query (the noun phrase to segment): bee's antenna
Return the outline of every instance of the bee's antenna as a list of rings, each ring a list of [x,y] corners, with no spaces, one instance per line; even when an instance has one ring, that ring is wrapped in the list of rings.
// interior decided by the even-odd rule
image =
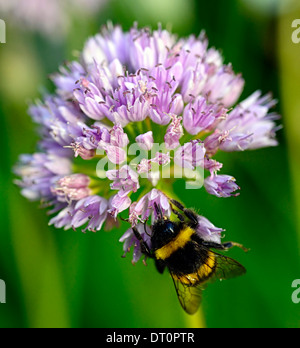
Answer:
[[[154,206],[156,213],[161,221],[163,218],[163,214],[161,209],[162,208],[158,206],[156,202],[154,202]]]
[[[121,220],[127,222],[129,222],[129,219],[127,218],[120,217]]]
[[[148,217],[144,222],[144,231],[149,237],[153,237],[147,232],[147,225]]]

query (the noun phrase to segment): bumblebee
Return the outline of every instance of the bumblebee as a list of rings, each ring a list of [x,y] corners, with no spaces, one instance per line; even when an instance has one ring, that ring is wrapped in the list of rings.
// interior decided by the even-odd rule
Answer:
[[[134,226],[133,230],[134,234],[139,241],[141,246],[142,253],[155,260],[157,270],[162,274],[167,267],[173,280],[179,301],[183,309],[189,314],[193,314],[197,311],[201,301],[201,294],[205,284],[209,281],[227,279],[245,274],[246,270],[242,265],[233,259],[225,256],[214,251],[212,249],[225,251],[235,246],[239,247],[247,251],[242,245],[232,242],[228,242],[221,244],[201,239],[197,233],[198,221],[197,215],[190,209],[186,209],[182,204],[174,200],[170,200],[173,213],[177,216],[178,221],[172,221],[163,215],[159,206],[155,204],[155,208],[158,218],[152,226],[151,243],[151,249]]]

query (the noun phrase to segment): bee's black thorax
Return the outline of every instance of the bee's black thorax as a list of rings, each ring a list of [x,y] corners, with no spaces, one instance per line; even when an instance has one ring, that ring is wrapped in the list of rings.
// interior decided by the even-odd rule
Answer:
[[[152,228],[152,234],[151,241],[153,250],[156,250],[162,247],[170,242],[177,236],[180,231],[181,227],[181,223],[177,222],[173,222],[167,219],[163,220],[162,219],[156,221]]]
[[[194,228],[187,223],[179,222],[175,223],[169,220],[158,220],[153,227],[152,246],[155,257],[158,261],[156,264],[163,265],[174,272],[183,274],[195,272],[207,258],[207,252],[205,248],[202,248],[202,239],[197,234]]]

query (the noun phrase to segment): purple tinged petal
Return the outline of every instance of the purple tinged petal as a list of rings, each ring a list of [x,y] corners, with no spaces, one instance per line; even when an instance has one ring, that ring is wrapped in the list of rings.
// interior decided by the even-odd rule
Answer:
[[[184,106],[183,100],[181,94],[175,94],[176,91],[179,85],[179,80],[175,79],[180,77],[180,71],[181,67],[178,64],[173,71],[172,67],[168,69],[161,65],[159,65],[149,72],[149,79],[153,80],[151,89],[154,91],[151,100],[150,108],[149,113],[152,120],[156,123],[163,125],[165,125],[170,122],[170,114],[174,114],[178,115],[181,114]]]
[[[81,174],[74,174],[72,175],[66,176],[57,181],[51,188],[51,192],[56,196],[58,201],[71,203],[69,202],[80,200],[91,195],[91,191],[88,186],[90,182],[90,178],[85,175]]]
[[[135,236],[132,229],[133,228],[129,228],[120,239],[119,241],[123,243],[123,249],[124,253],[123,256],[124,258],[129,251],[130,253],[130,249],[133,245],[134,246],[133,255],[133,263],[135,263],[139,260],[142,255],[141,247],[140,242]],[[151,233],[150,227],[146,224],[146,229],[147,233],[145,232],[145,228],[144,224],[140,223],[139,223],[136,227],[142,238],[147,244],[151,249],[151,240],[149,236]]]
[[[24,155],[20,156],[19,162],[13,171],[22,179],[15,181],[22,189],[22,194],[30,200],[37,200],[42,199],[49,200],[53,199],[53,194],[51,191],[51,187],[61,176],[71,174],[71,163],[69,159],[50,154],[38,153],[31,155]]]
[[[129,37],[128,33],[124,33],[119,26],[114,26],[108,25],[101,33],[88,40],[83,50],[82,57],[85,64],[89,65],[94,64],[95,61],[101,64],[105,61],[110,62],[117,58],[119,59],[122,64],[128,63],[128,48],[130,47],[128,39]]]
[[[112,129],[110,132],[110,144],[114,146],[117,146],[121,148],[125,147],[129,144],[129,140],[127,135],[124,131],[120,124],[116,124]]]
[[[119,190],[119,196],[129,195],[127,194],[131,192],[135,192],[140,188],[139,183],[138,174],[132,169],[127,165],[125,165],[119,170],[110,170],[106,172],[106,177],[114,182],[110,185],[112,190]]]
[[[100,230],[107,217],[107,210],[108,204],[107,200],[102,197],[98,196],[89,196],[91,197],[84,198],[76,203],[74,211],[72,215],[72,227],[77,228],[84,225],[88,222],[87,227],[82,231],[85,232],[86,230],[95,231]]]
[[[239,133],[235,133],[234,130],[228,133],[229,136],[221,142],[219,146],[221,150],[226,152],[239,151],[243,151],[247,149],[250,147],[253,140],[252,134],[251,133],[247,134]]]
[[[191,100],[191,96],[195,96],[193,97],[199,96],[203,89],[205,85],[207,78],[207,74],[206,67],[205,65],[201,63],[197,63],[196,67],[190,67],[185,73],[185,75],[182,84],[182,89],[181,94],[182,92],[184,102],[188,102]]]
[[[137,166],[137,172],[138,174],[147,173],[151,170],[152,167],[151,160],[146,160],[148,159],[143,158],[139,164]]]
[[[176,151],[174,157],[174,161],[178,166],[191,169],[193,170],[197,167],[201,166],[202,168],[204,165],[204,159],[206,151],[204,144],[196,140],[194,140],[190,142],[185,144]]]
[[[150,110],[150,116],[153,122],[154,122],[158,124],[164,125],[168,124],[170,120],[170,116],[168,114],[159,112],[159,111],[156,107],[152,107]]]
[[[110,143],[111,136],[109,130],[102,124],[97,122],[89,128],[84,126],[82,133],[84,135],[77,137],[75,142],[73,145],[75,152],[75,158],[79,155],[84,159],[89,159],[93,158],[95,154],[95,151],[98,147],[101,140],[105,143]]]
[[[109,133],[110,133],[110,136],[106,138],[110,140],[107,144],[106,139],[104,140],[100,140],[98,144],[99,148],[102,148],[106,153],[108,158],[112,163],[117,164],[122,164],[127,159],[126,151],[122,148],[127,146],[129,142],[128,136],[127,135],[124,131],[120,124],[116,124],[112,129]]]
[[[47,96],[44,104],[40,103],[33,105],[29,108],[29,112],[35,122],[39,123],[41,126],[40,130],[43,137],[41,144],[42,148],[57,155],[58,151],[61,157],[71,157],[72,153],[70,150],[66,150],[65,147],[70,145],[76,137],[81,136],[85,118],[78,108],[72,103],[66,101],[58,97]]]
[[[186,39],[181,39],[170,49],[169,56],[168,65],[173,64],[176,62],[180,62],[183,68],[183,72],[186,72],[195,67],[198,63],[202,62],[205,58],[208,44],[208,41],[203,31],[198,38],[192,35]]]
[[[208,100],[213,103],[222,103],[226,107],[230,107],[234,105],[240,96],[243,90],[244,86],[244,81],[241,75],[236,75],[233,73],[231,65],[226,66],[222,66],[218,72],[211,77],[210,77],[205,86],[202,93],[207,96]]]
[[[215,227],[209,220],[202,216],[198,216],[198,225],[196,231],[200,238],[206,241],[214,242],[220,244],[221,244],[221,234],[224,230],[220,228]]]
[[[70,147],[73,148],[75,157],[81,156],[80,157],[85,160],[89,160],[95,157],[96,153],[96,150],[94,149],[87,149],[79,143],[77,142],[73,143],[71,143]]]
[[[120,164],[124,163],[127,157],[126,152],[125,150],[119,147],[111,145],[104,145],[103,147],[106,152],[108,159],[114,164]]]
[[[182,124],[181,126],[182,117],[177,117],[176,115],[170,114],[170,116],[172,120],[167,130],[164,138],[165,144],[167,149],[174,149],[178,147],[180,145],[179,140],[183,135],[184,134]]]
[[[226,114],[227,110],[220,105],[207,103],[207,100],[203,97],[198,97],[192,102],[187,105],[184,111],[183,116],[183,123],[184,127],[190,134],[195,135],[202,131],[207,130],[209,131],[211,128],[215,127],[216,123],[224,118]]]
[[[154,141],[153,139],[153,135],[152,131],[147,132],[136,137],[136,139],[135,139],[141,149],[143,149],[147,151],[149,151],[152,149]]]
[[[111,207],[108,211],[109,215],[110,213],[116,220],[117,215],[121,212],[127,209],[131,204],[131,200],[127,195],[121,196],[118,194],[116,194],[113,198],[111,202]]]
[[[210,171],[211,176],[212,176],[216,175],[217,171],[219,171],[223,166],[223,164],[217,161],[206,156],[204,160],[204,167],[205,169]]]
[[[105,115],[101,107],[98,102],[102,100],[97,101],[93,98],[89,97],[86,97],[83,105],[81,105],[82,110],[86,115],[95,120],[102,120],[105,116]]]
[[[174,36],[165,30],[160,29],[156,31],[155,30],[151,36],[148,28],[137,29],[136,27],[131,29],[130,34],[130,40],[131,38],[130,47],[130,64],[135,72],[142,67],[148,69],[152,68],[156,65],[165,61],[169,53],[168,48],[173,46],[175,40]]]
[[[61,186],[63,186],[71,188],[77,188],[84,187],[88,186],[90,182],[90,178],[87,176],[83,174],[71,174],[73,175],[66,176],[62,178],[58,181],[58,185]]]
[[[67,67],[60,67],[59,72],[59,73],[52,75],[51,78],[55,85],[57,89],[58,94],[67,99],[71,97],[74,89],[76,86],[76,81],[81,80],[79,79],[86,75],[86,73],[84,67],[79,63],[75,61],[71,63],[69,63]]]
[[[274,120],[278,118],[278,115],[268,114],[270,108],[274,106],[276,103],[269,94],[261,98],[261,92],[257,91],[238,105],[231,111],[226,120],[221,122],[218,126],[218,129],[228,131],[232,139],[232,143],[224,143],[220,148],[224,151],[237,151],[249,149],[256,149],[271,146],[277,146],[277,140],[275,139],[276,125]]]
[[[140,220],[140,219],[135,209],[137,204],[137,202],[134,202],[130,205],[129,210],[129,217],[128,221],[131,225],[133,227],[137,225]]]
[[[74,211],[74,205],[70,205],[63,209],[54,217],[49,221],[49,226],[53,225],[57,228],[62,228],[63,226],[66,231],[72,227],[72,220],[73,216],[72,215]]]
[[[55,188],[51,188],[51,193],[52,191],[53,195],[57,196],[57,200],[61,202],[67,202],[69,203],[73,201],[77,201],[89,196],[91,194],[91,190],[88,188],[84,187],[73,189],[75,188],[61,187],[53,187]]]
[[[171,160],[169,152],[165,154],[166,153],[157,152],[155,157],[152,159],[148,161],[152,162],[157,163],[161,166],[163,166],[168,164],[172,161]]]
[[[232,176],[226,175],[214,175],[216,176],[206,178],[204,181],[204,185],[207,192],[218,197],[225,197],[225,198],[233,196],[237,196],[240,194],[238,193],[234,194],[234,192],[240,189],[238,185],[237,185],[235,181],[237,181]]]
[[[50,155],[46,157],[48,157],[48,161],[46,161],[43,166],[53,173],[57,175],[65,175],[70,173],[70,163],[69,159],[65,158],[58,157]]]
[[[211,156],[215,154],[223,143],[227,141],[227,143],[232,141],[232,139],[230,136],[230,132],[228,131],[223,131],[223,132],[217,129],[212,134],[205,138],[204,143],[206,150],[207,154]]]
[[[134,211],[130,213],[132,214],[136,214],[136,215],[141,217],[141,219],[146,220],[152,213],[153,215],[153,219],[157,219],[158,217],[155,210],[154,205],[154,203],[161,207],[163,214],[169,217],[171,213],[171,209],[168,198],[160,191],[156,189],[152,189],[149,193],[145,195],[140,199],[136,205]]]

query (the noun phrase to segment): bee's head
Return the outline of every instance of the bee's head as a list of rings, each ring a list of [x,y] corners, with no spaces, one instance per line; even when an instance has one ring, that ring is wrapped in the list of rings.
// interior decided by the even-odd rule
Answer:
[[[152,235],[151,242],[152,240],[152,245],[154,249],[159,248],[166,244],[175,237],[178,233],[178,223],[172,221],[161,213],[161,212],[157,215],[158,217],[152,227]]]

